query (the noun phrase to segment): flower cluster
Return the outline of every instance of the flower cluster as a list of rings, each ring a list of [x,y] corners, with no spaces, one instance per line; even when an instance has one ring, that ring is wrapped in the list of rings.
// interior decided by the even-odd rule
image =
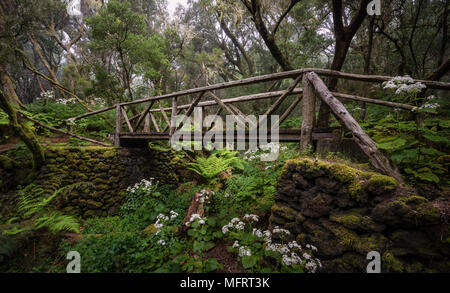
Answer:
[[[247,214],[243,216],[244,220],[248,220],[252,221],[257,222],[259,221],[259,217],[257,215],[251,214]]]
[[[239,256],[251,256],[251,249],[247,247],[243,246],[240,246],[239,249]]]
[[[157,217],[157,220],[154,225],[156,227],[154,228],[161,229],[163,227],[163,223],[169,220],[169,217],[163,214],[159,214]]]
[[[234,228],[235,229],[239,230],[243,230],[245,226],[245,223],[240,220],[241,219],[237,218],[238,217],[234,218],[226,225],[222,227],[222,233],[224,234],[228,233],[229,230]]]
[[[439,103],[435,102],[434,102],[437,98],[436,96],[432,95],[431,95],[424,99],[428,102],[424,104],[417,109],[430,109],[434,110],[440,107]]]
[[[405,93],[407,94],[420,92],[423,89],[427,86],[419,82],[414,82],[414,81],[410,76],[406,75],[407,76],[399,76],[395,77],[388,81],[383,83],[383,88],[386,89],[390,89],[394,90],[397,95]]]
[[[162,232],[161,231],[161,230],[164,226],[165,225],[169,223],[169,221],[175,219],[177,216],[178,218],[178,213],[174,211],[171,211],[169,212],[170,216],[164,215],[166,214],[159,214],[156,218],[156,222],[152,225],[156,228],[156,232],[155,235],[157,235]],[[167,243],[163,240],[160,240],[157,242],[163,246]]]
[[[311,256],[310,252],[318,251],[316,247],[306,243],[306,251],[295,241],[291,241],[287,243],[274,243],[271,237],[275,234],[281,234],[287,236],[291,234],[288,230],[275,226],[272,231],[268,230],[263,231],[253,227],[252,234],[261,240],[266,251],[279,254],[282,262],[285,266],[290,267],[293,265],[304,265],[306,270],[309,272],[316,272],[317,268],[322,266],[320,260]],[[233,218],[229,223],[222,228],[223,234],[226,234],[230,229],[234,228],[242,231],[245,227],[245,223],[238,218]],[[234,249],[238,249],[239,256],[251,256],[251,251],[248,246],[240,244],[238,240],[236,240],[232,246]],[[259,221],[258,216],[249,214],[244,216],[245,220]]]
[[[161,230],[164,226],[166,224],[171,220],[176,218],[179,214],[176,212],[172,210],[169,212],[170,216],[160,213],[157,217],[156,221],[154,224],[154,226],[157,230],[155,234],[158,235],[161,231]]]
[[[205,224],[206,222],[206,217],[203,217],[203,218],[198,214],[192,214],[190,218],[185,224],[187,226],[188,226],[192,223],[196,221],[195,220],[199,219],[198,223],[201,225]]]
[[[204,189],[202,190],[201,190],[199,195],[197,199],[198,202],[203,203],[205,204],[210,203],[211,197],[216,193],[213,191],[209,191],[205,189]]]
[[[65,105],[73,103],[77,102],[76,101],[76,99],[75,98],[71,98],[63,99],[65,98],[60,98],[56,100],[57,103]]]
[[[45,92],[41,92],[40,96],[35,99],[38,100],[50,100],[48,99],[52,100],[54,97],[54,95],[52,91],[43,91]]]
[[[281,234],[290,235],[290,231],[287,230],[282,228],[279,228],[279,226],[275,226],[273,230],[272,231],[273,234],[279,233]]]
[[[127,192],[135,194],[138,190],[141,190],[145,192],[150,191],[151,191],[151,188],[155,185],[153,184],[154,178],[150,178],[150,180],[143,179],[139,182],[134,185],[127,188]]]
[[[174,218],[178,217],[179,214],[176,212],[172,210],[170,212],[170,219],[174,219]]]
[[[277,252],[281,255],[281,260],[283,264],[287,266],[298,265],[304,263],[306,270],[313,273],[316,272],[317,268],[322,267],[321,261],[317,258],[313,258],[309,253],[303,251],[302,246],[295,241],[288,242],[287,244],[273,243],[270,237],[266,237],[264,238],[266,250],[270,251]],[[317,251],[317,249],[314,245],[307,244],[306,248],[312,251]],[[283,229],[278,229],[277,233],[286,233],[287,230]],[[298,254],[303,252],[302,253],[303,260]],[[275,233],[275,228],[272,232],[272,234]]]
[[[242,230],[240,231],[244,230],[245,226],[245,224],[241,219],[236,217],[237,218],[234,218],[226,225],[222,227],[222,232],[223,234],[227,234],[229,231],[231,229]],[[243,219],[248,221],[251,222],[257,222],[259,221],[259,217],[257,215],[251,214],[248,214],[244,215]]]
[[[289,148],[286,146],[281,146],[280,143],[272,142],[267,144],[260,146],[260,148],[255,147],[257,148],[250,149],[244,153],[244,159],[248,161],[251,161],[257,159],[261,159],[261,157],[266,156],[267,156],[266,152],[273,153],[278,153],[278,152],[287,150]],[[259,154],[256,153],[260,151],[264,152]]]

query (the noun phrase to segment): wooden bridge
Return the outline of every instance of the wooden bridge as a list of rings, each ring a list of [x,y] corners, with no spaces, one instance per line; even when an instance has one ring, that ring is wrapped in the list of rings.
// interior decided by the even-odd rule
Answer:
[[[313,140],[330,140],[340,136],[339,128],[313,129],[316,110],[316,96],[329,106],[332,112],[344,127],[352,133],[353,138],[367,156],[375,169],[379,171],[392,176],[401,181],[399,173],[395,166],[377,148],[376,144],[362,129],[357,122],[350,114],[340,100],[350,100],[380,105],[410,111],[415,111],[416,107],[411,105],[363,97],[336,92],[330,92],[320,76],[366,82],[381,83],[393,78],[388,76],[352,74],[323,69],[307,68],[259,76],[233,81],[204,86],[163,95],[126,102],[71,118],[71,122],[93,115],[115,109],[116,117],[115,132],[113,136],[114,145],[127,147],[134,146],[147,146],[150,140],[168,140],[191,118],[196,107],[204,108],[217,106],[216,115],[224,114],[238,116],[243,124],[248,123],[247,116],[236,105],[243,102],[277,98],[262,115],[273,115],[288,96],[295,96],[294,100],[279,117],[278,124],[282,123],[293,111],[302,99],[302,124],[301,129],[279,129],[279,142],[299,142],[302,150],[306,149]],[[259,83],[287,80],[293,80],[287,89],[280,91],[272,91],[225,99],[218,97],[216,91],[224,89],[242,87]],[[450,90],[450,83],[424,80],[413,80],[425,84],[428,88]],[[185,96],[192,96],[191,103],[179,105],[178,101]],[[146,105],[143,111],[137,114],[132,114],[138,104]],[[245,141],[257,140],[258,136],[252,137],[246,127]],[[208,129],[202,129],[199,137],[192,131],[191,138],[201,137]],[[168,100],[171,107],[163,108],[161,101]],[[176,117],[181,114],[185,115],[180,123],[176,123]],[[156,120],[156,115],[160,115],[160,123]],[[302,82],[302,88],[297,87]]]

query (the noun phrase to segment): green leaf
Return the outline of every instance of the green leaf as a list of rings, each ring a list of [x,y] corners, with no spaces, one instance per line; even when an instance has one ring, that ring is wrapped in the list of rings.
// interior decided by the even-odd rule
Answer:
[[[407,141],[406,140],[402,138],[399,138],[389,142],[380,143],[377,145],[379,149],[390,151],[396,150],[405,145]]]
[[[439,177],[434,174],[430,172],[425,172],[427,173],[418,173],[417,172],[416,177],[422,180],[437,183],[439,183]]]
[[[245,269],[248,269],[256,265],[259,259],[259,257],[255,256],[243,256],[242,259],[242,264]]]
[[[450,144],[450,140],[446,137],[441,136],[433,134],[424,134],[423,136],[427,139],[433,142],[438,143],[446,144]]]
[[[215,258],[211,258],[205,261],[205,268],[204,266],[205,272],[211,272],[216,270],[222,267],[222,266]]]
[[[205,242],[201,241],[194,241],[193,247],[193,251],[196,252],[201,252],[205,247]]]
[[[439,121],[439,126],[443,128],[450,128],[450,120],[443,120]]]
[[[391,159],[398,163],[409,161],[408,162],[414,161],[418,159],[418,150],[416,149],[410,149],[406,150],[403,150],[397,151],[391,155]]]
[[[433,156],[443,156],[446,154],[444,153],[439,151],[433,148],[421,148],[420,151],[422,154]]]

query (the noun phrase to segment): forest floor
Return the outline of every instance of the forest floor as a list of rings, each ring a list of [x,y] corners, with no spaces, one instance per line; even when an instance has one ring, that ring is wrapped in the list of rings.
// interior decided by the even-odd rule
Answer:
[[[42,146],[53,145],[57,145],[63,143],[68,143],[70,138],[68,136],[62,135],[54,135],[50,137],[40,137],[41,144]],[[21,143],[21,139],[16,137],[10,137],[4,144],[0,144],[0,153],[4,153],[10,150],[16,148],[17,144]]]

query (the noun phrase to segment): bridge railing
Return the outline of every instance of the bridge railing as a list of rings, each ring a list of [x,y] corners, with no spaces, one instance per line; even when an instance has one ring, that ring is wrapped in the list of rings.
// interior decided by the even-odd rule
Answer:
[[[313,137],[313,123],[315,115],[315,100],[316,94],[330,107],[333,113],[345,128],[351,131],[354,139],[369,158],[372,164],[376,169],[401,180],[396,169],[382,153],[377,150],[376,145],[348,112],[340,100],[351,100],[380,105],[408,111],[416,111],[416,106],[406,104],[329,91],[319,76],[330,77],[355,81],[379,83],[391,80],[391,76],[353,74],[324,69],[306,68],[295,70],[252,77],[234,81],[220,83],[126,102],[71,118],[71,122],[108,111],[115,110],[116,114],[116,120],[114,138],[114,145],[120,146],[121,136],[136,137],[153,133],[155,139],[170,138],[191,116],[196,107],[202,107],[219,106],[216,113],[218,116],[221,112],[241,117],[247,117],[235,104],[242,102],[277,98],[263,114],[272,115],[288,97],[293,95],[297,96],[280,116],[278,123],[280,124],[288,117],[303,98],[302,109],[302,123],[300,139],[300,148],[304,149],[310,144]],[[230,88],[241,87],[264,82],[285,80],[286,79],[293,80],[287,89],[279,91],[271,91],[224,99],[217,96],[216,91]],[[422,83],[431,89],[450,90],[450,83],[444,82],[424,80],[413,80]],[[145,108],[142,112],[132,115],[131,105],[144,104]],[[178,105],[179,98],[184,96],[194,96],[189,104]],[[160,113],[165,126],[158,125],[155,113]],[[176,118],[180,113],[185,115],[180,124],[176,125]],[[172,107],[163,107],[161,101],[168,100]],[[302,88],[297,87],[302,82]],[[123,131],[124,126],[128,131]],[[153,136],[148,136],[150,140]]]

